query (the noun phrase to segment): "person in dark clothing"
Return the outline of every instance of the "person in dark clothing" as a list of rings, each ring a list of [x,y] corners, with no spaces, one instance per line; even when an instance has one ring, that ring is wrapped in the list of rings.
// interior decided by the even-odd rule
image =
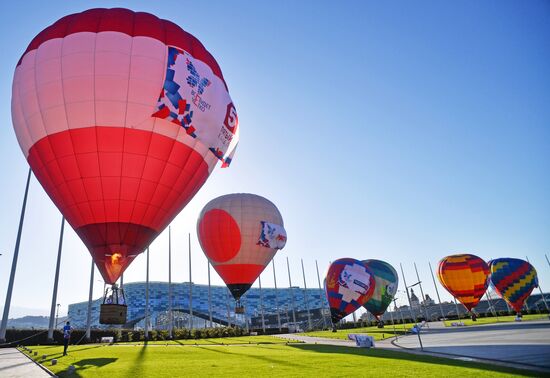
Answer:
[[[69,321],[67,321],[66,324],[63,329],[63,335],[64,347],[63,356],[65,356],[67,355],[67,351],[70,340],[72,329],[72,328]]]

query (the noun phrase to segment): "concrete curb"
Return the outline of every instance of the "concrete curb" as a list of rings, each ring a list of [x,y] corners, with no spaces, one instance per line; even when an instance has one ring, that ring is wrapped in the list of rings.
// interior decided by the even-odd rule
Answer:
[[[20,350],[20,348],[16,348],[16,350],[17,350],[26,357],[51,376],[57,378],[58,376],[54,374],[54,373],[44,366],[33,359],[25,353]]]

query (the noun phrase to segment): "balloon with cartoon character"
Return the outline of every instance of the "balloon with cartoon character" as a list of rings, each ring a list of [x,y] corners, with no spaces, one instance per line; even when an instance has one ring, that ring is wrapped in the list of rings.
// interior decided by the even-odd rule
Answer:
[[[373,272],[362,261],[351,258],[342,258],[331,263],[328,270],[325,280],[325,290],[331,313],[331,317],[333,325],[362,306],[371,298],[375,289],[375,280]]]
[[[398,276],[396,270],[388,263],[380,260],[370,259],[363,261],[368,268],[372,271],[375,281],[375,289],[371,298],[362,306],[366,309],[379,320],[381,315],[385,312],[396,294],[398,286]]]

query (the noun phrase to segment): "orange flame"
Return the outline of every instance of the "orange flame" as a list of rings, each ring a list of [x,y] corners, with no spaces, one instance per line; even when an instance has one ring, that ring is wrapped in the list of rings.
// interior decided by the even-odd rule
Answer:
[[[119,261],[122,256],[122,254],[118,253],[113,253],[111,256],[111,264],[114,265],[118,265],[119,263]]]

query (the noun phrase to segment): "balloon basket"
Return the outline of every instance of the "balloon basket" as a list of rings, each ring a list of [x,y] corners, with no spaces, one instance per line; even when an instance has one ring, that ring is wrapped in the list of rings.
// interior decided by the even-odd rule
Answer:
[[[103,302],[100,307],[100,315],[99,324],[125,324],[127,319],[127,307],[123,289],[118,287],[115,283],[112,286],[107,288],[104,295]]]
[[[238,314],[244,314],[245,312],[244,306],[237,305],[235,308],[235,313]]]
[[[100,309],[100,315],[99,324],[120,324],[122,325],[126,323],[127,313],[127,306],[119,304],[101,304]]]

